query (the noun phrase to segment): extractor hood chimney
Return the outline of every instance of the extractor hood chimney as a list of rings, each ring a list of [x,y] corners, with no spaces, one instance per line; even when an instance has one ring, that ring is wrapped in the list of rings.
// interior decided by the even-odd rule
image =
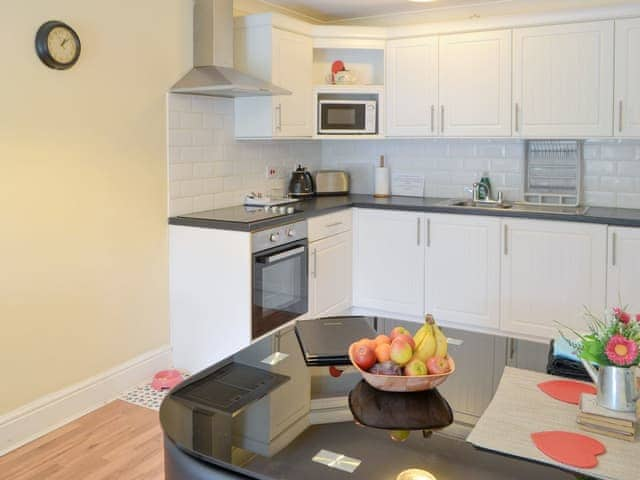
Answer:
[[[283,95],[290,95],[291,92],[265,81],[238,71],[233,68],[234,60],[234,41],[233,0],[194,0],[194,68],[172,87],[170,91],[174,93],[232,98],[237,97],[249,97]]]

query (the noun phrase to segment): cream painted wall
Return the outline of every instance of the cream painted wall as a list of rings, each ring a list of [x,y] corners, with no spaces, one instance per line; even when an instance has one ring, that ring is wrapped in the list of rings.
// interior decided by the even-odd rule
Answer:
[[[4,371],[0,399],[0,414],[106,370],[169,342],[167,216],[166,91],[192,64],[192,4],[190,0],[33,0],[17,2],[4,1],[0,4],[0,212],[0,363]],[[58,72],[45,67],[34,54],[34,35],[39,25],[50,18],[70,23],[81,36],[83,52],[78,64],[70,71]]]

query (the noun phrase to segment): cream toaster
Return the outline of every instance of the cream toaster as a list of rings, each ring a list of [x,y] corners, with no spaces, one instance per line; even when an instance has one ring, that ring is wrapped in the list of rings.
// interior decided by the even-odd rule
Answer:
[[[316,195],[344,195],[349,193],[350,185],[350,181],[349,174],[345,171],[327,170],[316,171],[314,181],[315,179]]]

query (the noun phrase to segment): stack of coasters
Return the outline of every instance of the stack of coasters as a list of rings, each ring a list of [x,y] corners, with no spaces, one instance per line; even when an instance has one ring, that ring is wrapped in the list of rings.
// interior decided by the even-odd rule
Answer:
[[[595,395],[583,393],[580,399],[579,409],[577,417],[577,422],[582,430],[632,442],[636,440],[638,429],[638,417],[637,412],[618,412],[601,407],[597,403]]]

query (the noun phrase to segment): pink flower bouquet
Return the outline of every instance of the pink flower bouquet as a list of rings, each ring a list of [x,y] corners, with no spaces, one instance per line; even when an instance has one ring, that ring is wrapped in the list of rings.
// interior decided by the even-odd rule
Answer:
[[[589,326],[589,334],[582,334],[571,330],[580,340],[574,340],[568,339],[561,330],[561,334],[581,358],[587,361],[603,366],[630,367],[638,365],[640,361],[640,314],[633,316],[620,307],[605,311],[603,318],[599,318],[587,309],[585,313]]]

